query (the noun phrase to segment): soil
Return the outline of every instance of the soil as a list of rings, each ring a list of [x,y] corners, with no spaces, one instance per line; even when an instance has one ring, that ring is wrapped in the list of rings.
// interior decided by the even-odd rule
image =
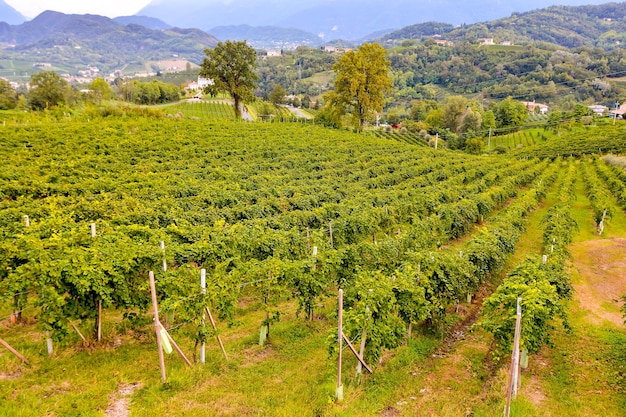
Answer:
[[[130,398],[134,392],[136,390],[142,387],[142,383],[138,382],[132,384],[120,385],[117,394],[113,397],[111,402],[109,406],[105,412],[105,417],[126,417],[130,415],[129,404],[130,406]]]
[[[595,324],[601,324],[606,320],[620,326],[624,324],[623,313],[619,310],[621,297],[626,294],[626,239],[606,239],[581,242],[572,246],[572,253],[576,254],[573,260],[574,275],[576,271],[580,277],[574,284],[575,292],[574,298],[579,301],[581,308],[589,313],[589,321]]]

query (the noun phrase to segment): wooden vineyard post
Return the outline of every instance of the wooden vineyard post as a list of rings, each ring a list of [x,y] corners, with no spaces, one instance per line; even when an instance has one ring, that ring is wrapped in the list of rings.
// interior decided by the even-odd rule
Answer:
[[[0,338],[0,344],[1,344],[12,353],[25,363],[28,364],[30,364],[29,363],[26,358],[19,353],[7,343],[7,342]]]
[[[519,352],[520,337],[521,331],[521,298],[517,297],[515,335],[514,340],[509,381],[509,385],[507,391],[507,399],[504,413],[504,417],[510,417],[510,408],[512,399],[516,397],[519,378],[519,361],[520,357]]]
[[[548,256],[547,255],[543,255],[542,258],[542,263],[545,264],[547,263]]]
[[[364,326],[362,331],[360,347],[359,352],[359,356],[363,358],[367,337],[367,333],[366,326],[370,315],[370,311],[369,306],[366,306],[366,317]],[[360,361],[358,361],[356,371],[356,379],[359,384],[360,382],[360,378],[362,373],[362,369],[363,365]],[[369,292],[371,293],[372,291],[370,288]]]
[[[153,307],[154,316],[155,334],[156,332],[157,345],[159,356],[159,361],[161,372],[161,378],[162,382],[166,382],[166,372],[164,360],[164,356],[163,349],[160,332],[160,324],[158,316],[158,309],[156,292],[155,285],[154,275],[153,270],[149,272],[150,287]]]
[[[201,277],[200,282],[201,288],[201,292],[204,296],[206,293],[206,269],[202,268],[204,269],[201,269]],[[205,362],[205,352],[206,344],[204,338],[203,338],[200,349],[200,363],[204,364]],[[205,325],[205,313],[203,310],[202,315],[202,327],[204,331]]]
[[[343,318],[342,316],[343,304],[343,290],[339,288],[338,299],[338,360],[337,383],[335,398],[339,402],[343,401],[343,387],[341,378],[342,364],[343,338],[342,322]]]
[[[217,333],[217,328],[215,322],[211,313],[208,307],[205,307],[205,310],[208,316],[213,329]],[[217,339],[223,354],[226,360],[228,360],[228,357],[224,347],[223,343],[219,334],[216,334]]]
[[[24,224],[27,228],[28,227],[30,226],[30,222],[29,217],[28,215],[23,215],[23,218]]]

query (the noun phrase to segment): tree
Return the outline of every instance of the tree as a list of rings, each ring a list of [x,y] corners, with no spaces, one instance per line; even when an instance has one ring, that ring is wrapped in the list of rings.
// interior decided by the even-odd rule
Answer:
[[[479,112],[475,111],[468,107],[465,111],[460,118],[457,133],[478,132],[482,125],[482,117]]]
[[[465,97],[461,96],[452,96],[447,98],[445,105],[443,109],[443,127],[448,129],[453,132],[457,132],[459,130],[460,120],[463,115],[466,111],[468,106],[468,101]]]
[[[510,96],[496,105],[494,112],[498,127],[521,126],[524,124],[528,117],[528,111],[523,103],[513,100]]]
[[[0,110],[4,110],[13,109],[17,106],[18,96],[15,90],[8,81],[4,80],[0,80]]]
[[[111,87],[106,81],[101,78],[97,78],[87,85],[87,87],[90,91],[89,95],[93,98],[96,103],[101,103],[102,100],[109,100],[113,98],[115,94]]]
[[[270,93],[268,98],[271,103],[275,105],[283,104],[284,102],[285,97],[287,94],[286,90],[281,86],[279,84],[275,84],[272,91]]]
[[[362,128],[366,120],[373,119],[376,113],[381,113],[385,102],[385,94],[391,92],[390,62],[386,57],[386,53],[383,47],[377,44],[371,44],[365,43],[355,51],[347,52],[333,65],[333,69],[337,75],[335,81],[335,90],[326,96],[330,105],[336,108],[342,113],[346,110],[351,110],[354,124]]]
[[[66,103],[66,98],[69,88],[69,84],[56,73],[51,71],[45,71],[31,75],[30,90],[28,94],[29,98],[30,107],[35,110],[41,110]]]
[[[258,77],[254,70],[256,66],[256,51],[244,41],[227,41],[218,43],[214,49],[205,49],[205,57],[201,66],[200,76],[210,79],[214,82],[205,88],[204,92],[215,96],[218,92],[228,92],[234,100],[234,109],[237,118],[241,118],[241,104],[253,99]]]

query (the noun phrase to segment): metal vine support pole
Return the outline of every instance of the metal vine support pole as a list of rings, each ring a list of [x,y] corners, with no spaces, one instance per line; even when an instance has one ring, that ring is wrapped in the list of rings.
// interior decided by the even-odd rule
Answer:
[[[343,299],[343,290],[339,288],[338,303],[338,343],[339,347],[338,352],[338,364],[337,381],[337,385],[335,397],[337,401],[343,401],[343,389],[341,377],[342,363],[343,340],[342,321]]]
[[[97,303],[97,307],[96,330],[96,337],[98,342],[101,341],[102,335],[102,328],[101,324],[102,320],[102,300],[98,298]],[[95,222],[90,224],[91,237],[92,239],[96,237],[96,226]]]
[[[514,372],[513,376],[514,380],[513,387],[513,398],[515,398],[517,394],[518,387],[520,384],[519,366],[520,364],[520,347],[521,325],[521,298],[517,298],[516,321],[514,344],[513,354],[514,356]]]
[[[519,367],[519,335],[521,332],[521,298],[518,297],[517,302],[516,323],[515,330],[514,345],[512,355],[510,372],[509,383],[507,390],[507,399],[503,417],[510,417],[510,408],[512,399],[517,393],[517,387]]]
[[[154,321],[157,344],[159,356],[159,360],[161,372],[161,378],[162,382],[166,382],[166,372],[164,360],[164,356],[160,333],[160,324],[158,316],[158,308],[156,292],[155,285],[154,275],[153,270],[149,272],[150,287],[152,299],[153,308],[154,316]]]
[[[206,269],[202,268],[204,269],[201,269],[201,277],[200,281],[201,289],[202,294],[205,295],[206,293]],[[206,344],[204,338],[203,338],[200,349],[200,363],[205,363],[205,350]],[[202,327],[204,330],[205,326],[205,313],[203,310],[202,317]]]
[[[165,246],[164,241],[160,241],[160,248],[162,252],[163,257],[162,264],[162,268],[163,272],[166,272],[167,270],[167,262],[165,256]]]

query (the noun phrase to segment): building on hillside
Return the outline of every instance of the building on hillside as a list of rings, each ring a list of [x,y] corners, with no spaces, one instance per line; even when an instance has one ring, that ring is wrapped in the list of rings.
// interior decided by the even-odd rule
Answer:
[[[202,77],[198,77],[197,83],[200,90],[204,90],[207,87],[214,84],[214,81],[211,79]]]
[[[278,57],[282,56],[282,51],[280,50],[268,50],[267,53],[267,57]]]
[[[532,102],[522,101],[522,102],[528,110],[529,112],[534,113],[538,112],[543,115],[547,114],[549,110],[549,106],[545,104],[539,103],[537,103],[533,100]]]
[[[624,119],[624,114],[626,114],[626,103],[623,104],[618,107],[620,108],[608,110],[610,111],[609,112],[610,117],[616,117],[620,119]]]
[[[502,41],[500,44],[500,45],[505,46],[512,46],[514,45],[514,41],[509,40],[507,41]]]
[[[337,53],[342,51],[342,49],[341,48],[329,45],[326,45],[321,48],[324,52],[331,53]]]
[[[608,115],[609,110],[607,106],[601,105],[592,105],[587,107],[592,111],[593,111],[596,116],[603,116]]]
[[[494,45],[495,43],[493,38],[479,38],[478,41],[480,45]]]
[[[451,41],[440,39],[435,39],[435,44],[442,46],[448,47],[449,46],[454,46],[454,43]]]

